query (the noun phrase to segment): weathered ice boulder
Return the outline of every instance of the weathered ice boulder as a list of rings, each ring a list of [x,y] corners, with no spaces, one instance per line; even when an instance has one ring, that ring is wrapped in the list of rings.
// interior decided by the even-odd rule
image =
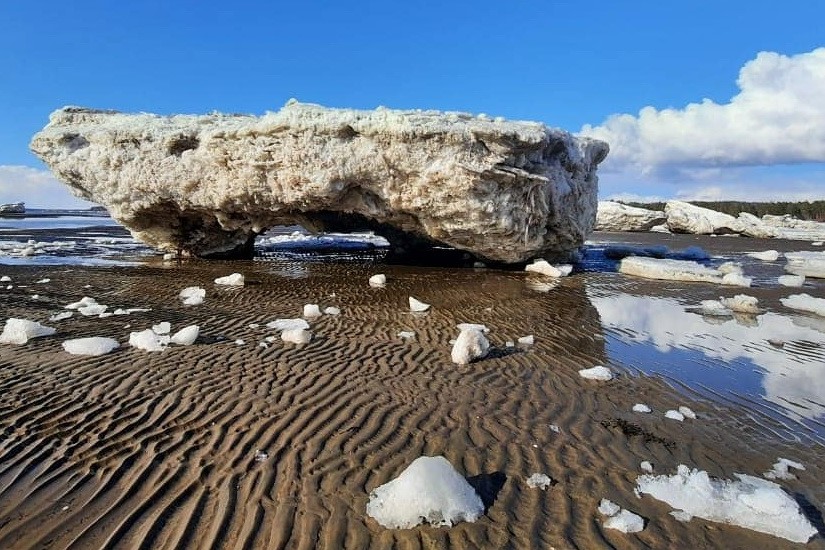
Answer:
[[[67,107],[52,113],[49,124],[32,139],[31,149],[80,197],[106,206],[112,217],[130,229],[135,237],[161,249],[186,251],[199,256],[250,256],[255,236],[273,226],[298,223],[312,230],[341,231],[372,228],[396,244],[442,243],[494,261],[515,262],[538,256],[560,254],[581,245],[595,222],[597,198],[596,166],[607,156],[608,145],[533,122],[513,122],[459,113],[387,110],[361,111],[328,108],[291,101],[278,112],[260,117],[216,114],[202,116],[135,114]]]
[[[666,222],[666,217],[664,212],[629,206],[618,202],[610,201],[599,201],[598,206],[595,230],[602,231],[650,231],[653,227]]]
[[[667,226],[672,232],[698,234],[738,234],[758,238],[772,238],[777,236],[778,232],[758,218],[748,213],[740,213],[738,217],[693,205],[685,202],[673,200],[666,203],[665,208],[665,213],[667,217]]]

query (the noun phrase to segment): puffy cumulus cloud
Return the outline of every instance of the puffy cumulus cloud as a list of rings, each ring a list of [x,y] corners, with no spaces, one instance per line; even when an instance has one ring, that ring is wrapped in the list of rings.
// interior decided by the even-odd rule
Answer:
[[[716,167],[773,165],[825,161],[825,46],[806,53],[790,56],[772,52],[762,52],[742,67],[737,82],[740,92],[727,103],[719,104],[707,99],[680,109],[644,107],[637,116],[626,114],[611,115],[601,126],[583,126],[581,133],[607,141],[612,148],[604,167],[606,172],[617,171],[647,175],[671,171],[680,172],[681,179],[699,179],[690,170]]]
[[[73,196],[67,186],[57,181],[49,171],[18,165],[0,165],[0,203],[8,203],[25,202],[28,208],[87,208],[95,204]]]

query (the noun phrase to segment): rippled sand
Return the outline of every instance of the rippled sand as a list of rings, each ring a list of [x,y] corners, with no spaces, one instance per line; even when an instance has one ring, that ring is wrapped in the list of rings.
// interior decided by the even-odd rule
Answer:
[[[790,548],[796,546],[771,536],[696,519],[684,524],[667,515],[671,508],[648,497],[638,499],[632,494],[641,461],[651,460],[657,473],[671,473],[682,463],[728,478],[737,472],[759,475],[781,456],[802,462],[808,470],[782,485],[800,500],[821,531],[825,496],[825,450],[818,434],[773,413],[762,402],[704,391],[667,376],[647,376],[643,366],[607,349],[618,328],[605,329],[594,299],[620,292],[698,300],[719,296],[719,288],[692,285],[684,290],[607,273],[574,275],[541,293],[524,272],[373,265],[367,262],[321,263],[285,261],[188,263],[182,265],[105,268],[61,266],[4,267],[16,287],[1,293],[4,315],[38,320],[59,330],[55,336],[36,339],[23,346],[0,345],[0,548]],[[383,529],[364,513],[370,490],[398,475],[418,455],[444,455],[477,487],[488,509],[479,521],[449,528]],[[202,326],[198,343],[151,354],[126,347],[103,357],[73,357],[61,350],[63,339],[104,335],[126,342],[129,333],[162,321],[171,321],[173,331],[193,323]],[[262,325],[278,317],[299,317],[305,303],[339,307],[342,314],[311,321],[315,339],[301,348],[276,341],[263,348],[258,344],[276,333]],[[450,363],[450,342],[460,321],[487,324],[494,349],[490,358],[463,367]],[[85,295],[114,307],[151,307],[150,312],[101,319],[80,317],[49,323],[48,316]],[[603,529],[596,507],[606,497],[648,519],[645,530],[633,536]],[[578,369],[604,364],[621,375],[608,383],[581,379]],[[186,308],[175,296],[192,284],[207,288],[205,304]],[[663,418],[662,412],[680,405],[690,406],[700,417],[680,423]],[[236,270],[247,275],[244,288],[216,287],[211,280]],[[525,479],[537,471],[557,481],[548,491],[528,488]],[[412,315],[406,305],[410,295],[433,305],[426,315]],[[530,348],[507,348],[504,342],[533,333],[537,342]],[[367,286],[368,276],[386,272],[389,284],[381,290]],[[638,401],[652,406],[654,415],[630,412]],[[417,332],[413,342],[396,337],[403,329]],[[821,534],[804,547],[825,548]]]

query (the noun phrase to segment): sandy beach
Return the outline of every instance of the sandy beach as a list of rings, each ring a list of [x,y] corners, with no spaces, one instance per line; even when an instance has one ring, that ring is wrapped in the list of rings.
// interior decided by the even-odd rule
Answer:
[[[600,315],[600,297],[623,293],[696,302],[743,291],[711,285],[646,281],[608,272],[575,273],[548,290],[524,272],[489,269],[420,268],[365,261],[326,262],[275,259],[254,262],[152,261],[129,267],[3,266],[14,287],[1,292],[5,316],[37,320],[58,330],[55,335],[0,347],[0,548],[803,548],[774,536],[703,520],[676,521],[666,503],[633,494],[641,460],[652,462],[656,473],[673,474],[680,463],[726,479],[739,472],[758,476],[783,456],[805,464],[797,479],[782,482],[820,532],[804,548],[824,548],[822,514],[825,491],[822,417],[797,422],[759,398],[646,372],[634,356],[612,352],[619,341]],[[481,495],[486,509],[479,521],[445,528],[384,529],[364,512],[370,491],[393,478],[420,455],[444,455]],[[164,320],[175,330],[194,323],[202,330],[196,344],[150,353],[126,346],[101,357],[72,356],[62,350],[62,340],[104,335],[126,343],[130,334]],[[491,356],[463,367],[450,363],[450,348],[460,322],[482,323],[490,327]],[[339,307],[341,312],[311,321],[314,340],[306,345],[285,344],[264,324],[277,318],[299,317],[306,303]],[[605,529],[596,508],[604,497],[646,518],[645,530],[634,535]],[[50,323],[49,317],[85,295],[113,308],[148,308],[152,311],[103,318],[78,316]],[[609,382],[584,380],[577,370],[605,364],[619,375]],[[204,304],[185,307],[177,297],[181,288],[198,285],[207,290]],[[771,310],[788,289],[745,288]],[[681,423],[663,417],[662,412],[686,404],[699,416]],[[212,280],[236,271],[246,275],[245,287],[219,287]],[[555,480],[547,490],[527,487],[525,479],[540,472]],[[406,304],[410,295],[433,305],[425,314],[412,314]],[[743,239],[704,239],[703,246],[742,248]],[[823,359],[823,348],[813,343],[787,351]],[[370,288],[366,279],[376,272],[388,275],[385,288]],[[535,345],[508,347],[505,342],[533,334]],[[635,414],[630,408],[637,402],[649,404],[654,414]],[[398,331],[415,331],[414,340],[400,339]],[[824,297],[820,283],[805,292]]]

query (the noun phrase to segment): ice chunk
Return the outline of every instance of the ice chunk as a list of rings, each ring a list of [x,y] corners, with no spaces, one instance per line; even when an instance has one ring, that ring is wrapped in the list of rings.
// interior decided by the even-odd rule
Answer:
[[[152,329],[148,329],[138,332],[130,332],[129,345],[142,350],[152,352],[159,351],[163,351],[166,347],[170,340],[169,336],[156,334]]]
[[[678,408],[678,412],[685,418],[694,419],[698,418],[693,410],[686,406],[680,406]]]
[[[525,266],[525,271],[536,273],[546,276],[555,278],[567,276],[572,272],[572,265],[566,265],[554,266],[545,260],[535,260],[534,263]]]
[[[604,528],[618,530],[624,533],[634,533],[642,531],[644,528],[644,519],[640,516],[623,508],[619,513],[605,520],[603,524]]]
[[[552,482],[551,478],[545,474],[538,473],[534,473],[528,479],[527,477],[526,483],[528,487],[533,488],[539,487],[544,490],[551,486]]]
[[[825,278],[825,252],[813,251],[805,251],[801,252],[789,252],[785,254],[787,262],[785,270],[792,274],[818,278]]]
[[[152,326],[152,330],[159,335],[168,334],[171,329],[171,324],[168,322],[162,322]]]
[[[33,338],[51,335],[55,333],[56,329],[42,325],[38,322],[17,318],[8,318],[5,324],[3,331],[0,335],[0,344],[15,344],[19,345],[26,344],[28,340]]]
[[[613,516],[617,514],[621,510],[620,506],[608,499],[602,498],[598,507],[598,512],[603,515],[608,516]]]
[[[720,272],[693,261],[630,256],[620,260],[619,269],[621,273],[659,280],[692,281],[699,281],[721,283],[723,276]]]
[[[241,339],[237,339],[234,341],[235,345],[242,346],[240,345],[245,345],[245,340]]]
[[[378,487],[371,492],[366,509],[367,514],[383,526],[389,528],[411,528],[425,521],[435,526],[451,526],[461,521],[474,522],[484,513],[484,506],[481,499],[472,487],[453,467],[447,459],[442,456],[429,457],[423,456],[415,460],[396,478]]]
[[[775,483],[743,474],[735,474],[738,480],[711,479],[706,471],[690,470],[686,465],[679,465],[676,475],[642,475],[637,478],[637,492],[647,494],[693,516],[739,526],[780,537],[796,542],[804,543],[817,533],[816,529],[800,511],[798,504]]]
[[[322,312],[317,304],[305,304],[303,307],[303,317],[310,318],[318,317],[322,315]]]
[[[42,284],[49,283],[51,279],[49,278],[45,278],[35,281],[35,284]]]
[[[786,307],[800,311],[812,313],[821,316],[825,316],[825,299],[821,298],[816,298],[804,293],[802,294],[795,294],[779,300]]]
[[[732,273],[736,273],[743,274],[743,269],[740,263],[733,262],[725,262],[718,266],[717,270],[724,275]]]
[[[763,473],[763,476],[769,479],[791,480],[796,479],[795,475],[789,472],[789,468],[805,471],[805,467],[801,463],[780,457],[777,462],[773,466],[772,470]]]
[[[482,330],[472,328],[461,331],[453,346],[451,353],[451,358],[454,363],[461,365],[468,364],[476,359],[480,359],[486,356],[489,350],[489,342],[484,335]]]
[[[194,287],[188,287],[183,289],[179,294],[180,299],[182,300],[184,305],[199,305],[203,303],[206,293],[205,289],[196,286]]]
[[[85,316],[93,316],[97,315],[99,316],[104,314],[108,306],[101,304],[90,304],[78,308],[77,311],[81,314]]]
[[[80,309],[80,308],[93,305],[97,305],[97,301],[93,298],[89,297],[83,297],[82,299],[76,302],[66,305],[64,309],[76,310]]]
[[[9,276],[5,275],[1,277],[0,278],[0,282],[11,282],[12,280]]]
[[[310,342],[312,338],[312,333],[306,329],[300,328],[285,329],[281,334],[281,338],[283,342],[298,344],[305,344]]]
[[[171,336],[170,342],[179,345],[190,345],[195,342],[199,334],[199,325],[190,325],[181,329]]]
[[[87,337],[85,338],[73,339],[62,342],[62,346],[66,352],[75,355],[97,356],[106,354],[119,347],[118,341],[111,338],[103,337]]]
[[[265,327],[279,331],[302,329],[309,329],[310,327],[309,323],[305,320],[301,318],[287,319],[280,319],[267,323]]]
[[[50,316],[49,321],[58,321],[67,319],[72,317],[73,313],[70,311],[66,312],[61,312]]]
[[[734,273],[725,274],[722,278],[722,284],[730,286],[751,287],[752,279],[743,275],[740,273]]]
[[[632,408],[633,412],[642,413],[650,413],[652,410],[649,406],[645,404],[637,403]]]
[[[474,323],[460,323],[455,326],[461,331],[470,330],[476,330],[480,331],[484,333],[488,333],[489,329],[486,325]]]
[[[743,294],[738,294],[731,298],[721,298],[720,301],[724,306],[732,311],[740,313],[759,313],[758,300],[757,298]]]
[[[399,337],[406,340],[409,339],[414,339],[416,335],[416,333],[412,331],[399,331],[397,335]]]
[[[533,335],[526,335],[528,336],[519,337],[517,340],[518,344],[522,345],[523,346],[530,346],[534,344],[535,340]]]
[[[243,274],[239,273],[233,273],[223,277],[215,278],[214,283],[218,285],[231,286],[244,286],[245,282],[245,278]]]
[[[762,261],[766,261],[771,262],[775,261],[779,258],[780,254],[778,251],[774,250],[765,250],[767,251],[748,252],[747,255],[754,258]]]
[[[640,469],[644,472],[648,473],[652,473],[653,471],[653,466],[651,462],[647,461],[642,461],[640,464]]]
[[[382,287],[386,285],[386,274],[375,274],[370,277],[368,281],[371,287]]]
[[[805,275],[783,275],[778,277],[778,283],[783,286],[788,287],[802,287],[805,282]]]
[[[700,304],[702,314],[704,315],[716,317],[724,317],[731,316],[732,312],[719,300],[703,300]]]
[[[324,314],[331,315],[336,315],[340,314],[341,310],[339,308],[332,306],[327,306],[323,311]]]
[[[427,311],[430,307],[430,305],[420,301],[410,295],[409,300],[409,306],[411,311],[416,312],[422,312]]]
[[[666,411],[664,416],[667,418],[680,421],[684,421],[685,417],[684,414],[676,410],[671,409],[671,410]]]
[[[578,371],[579,375],[583,378],[595,380],[606,381],[611,380],[614,376],[611,370],[603,366],[596,366],[586,369],[582,369]]]

